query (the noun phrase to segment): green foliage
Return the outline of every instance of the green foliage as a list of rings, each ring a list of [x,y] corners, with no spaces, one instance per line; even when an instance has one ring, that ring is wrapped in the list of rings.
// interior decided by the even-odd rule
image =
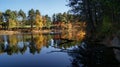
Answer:
[[[58,22],[62,22],[62,15],[63,14],[60,13],[56,14],[57,23]]]
[[[73,22],[78,19],[74,19],[75,16],[71,14],[64,12],[65,13],[61,13],[53,14],[52,19],[53,17],[52,21],[55,22],[63,22],[67,23],[69,22]]]
[[[22,22],[24,22],[26,18],[26,15],[23,10],[20,9],[18,13],[18,19]],[[21,18],[22,18],[22,19],[21,20]]]
[[[0,14],[0,22],[3,22],[3,15],[1,11]]]
[[[56,22],[56,14],[53,14],[52,18],[52,22]]]
[[[112,23],[111,23],[109,18],[108,17],[104,17],[102,26],[101,31],[103,34],[111,34],[113,30],[112,29]]]
[[[4,15],[7,25],[8,28],[11,28],[16,26],[17,24],[17,15],[18,17],[17,11],[12,11],[9,9],[5,11]]]
[[[30,27],[26,27],[28,28],[32,27],[31,28],[32,31],[33,27],[37,27],[38,29],[38,27],[42,28],[44,26],[48,27],[49,29],[51,25],[51,17],[50,17],[47,15],[43,16],[46,18],[42,18],[42,15],[41,15],[39,10],[36,10],[36,11],[33,9],[32,9],[28,11],[28,15],[26,18],[26,13],[21,9],[17,12],[18,11],[13,11],[9,9],[8,9],[4,12],[0,12],[0,24],[3,25],[4,30],[5,29],[9,29],[10,31],[10,27],[11,28],[27,28],[25,27],[26,25]],[[6,23],[3,23],[4,22]]]
[[[28,15],[28,19],[30,23],[31,27],[31,31],[33,28],[33,27],[35,20],[35,13],[34,9],[30,9],[32,10],[29,10]]]
[[[86,22],[87,28],[86,27],[88,37],[92,38],[95,33],[97,36],[96,32],[99,33],[101,33],[101,35],[105,35],[105,36],[113,34],[116,34],[119,30],[120,26],[118,25],[120,22],[120,3],[119,5],[120,1],[120,0],[69,0],[69,2],[68,6],[71,7],[71,11],[74,15],[78,16],[77,15],[81,17],[79,18],[77,18]]]
[[[67,13],[65,12],[63,13],[62,22],[67,22],[68,21],[67,17]]]
[[[45,15],[46,21],[45,26],[48,28],[52,27],[51,26],[51,18],[47,15]]]
[[[16,23],[15,20],[9,19],[9,28],[11,28],[16,27]]]
[[[35,14],[37,15],[41,15],[39,9],[38,11],[37,9]]]

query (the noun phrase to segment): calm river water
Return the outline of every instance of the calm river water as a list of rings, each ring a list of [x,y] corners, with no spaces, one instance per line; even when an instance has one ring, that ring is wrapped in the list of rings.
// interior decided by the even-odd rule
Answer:
[[[95,65],[99,65],[100,64],[118,66],[119,64],[119,60],[120,58],[115,54],[115,50],[119,53],[120,55],[119,50],[110,48],[108,48],[103,45],[92,45],[90,46],[81,41],[82,38],[77,36],[75,32],[71,33],[57,34],[27,34],[9,35],[0,35],[0,67],[85,67],[83,66],[87,67]]]

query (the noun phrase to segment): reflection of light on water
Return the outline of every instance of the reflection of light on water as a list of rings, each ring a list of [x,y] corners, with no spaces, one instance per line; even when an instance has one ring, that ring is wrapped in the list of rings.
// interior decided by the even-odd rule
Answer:
[[[54,44],[54,40],[52,39],[49,41],[51,42],[51,46],[55,45]]]
[[[20,48],[24,48],[24,46],[29,46],[30,43],[29,42],[25,42],[21,41],[22,42],[18,42],[17,46]]]
[[[4,46],[5,50],[6,49],[8,45],[8,42],[6,40],[4,43],[5,48]]]
[[[18,46],[19,48],[23,48],[24,46],[24,42],[18,42]]]
[[[4,41],[4,48],[6,49],[8,45],[7,36],[8,35],[3,35]]]
[[[80,46],[82,47],[80,48],[86,49],[87,45],[85,42],[82,42]]]

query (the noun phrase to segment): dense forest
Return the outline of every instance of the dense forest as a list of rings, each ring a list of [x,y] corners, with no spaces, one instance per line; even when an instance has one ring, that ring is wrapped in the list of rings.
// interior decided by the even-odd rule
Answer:
[[[87,38],[93,40],[91,39],[98,40],[102,40],[107,37],[108,39],[109,37],[112,38],[115,36],[119,36],[120,32],[120,24],[119,26],[120,22],[120,0],[69,0],[69,2],[68,6],[71,7],[71,13],[73,13],[73,14],[78,16],[80,20],[86,22],[86,26],[87,24],[86,28]]]
[[[21,28],[27,28],[31,29],[31,30],[35,28],[36,29],[40,29],[38,30],[45,28],[49,29],[50,28],[56,26],[56,23],[60,28],[62,24],[64,27],[65,28],[69,27],[66,25],[70,25],[67,23],[79,22],[77,21],[79,20],[75,19],[75,15],[68,13],[70,12],[59,13],[53,14],[53,16],[51,17],[47,15],[43,15],[45,16],[41,15],[41,14],[39,10],[36,10],[32,9],[27,12],[27,14],[21,9],[18,11],[16,11],[8,9],[4,12],[0,12],[0,28],[6,30],[10,30],[14,28],[20,29]]]

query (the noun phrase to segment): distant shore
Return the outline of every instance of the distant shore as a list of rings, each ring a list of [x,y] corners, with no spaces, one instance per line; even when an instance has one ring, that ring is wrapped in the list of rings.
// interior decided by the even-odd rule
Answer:
[[[35,34],[40,33],[48,33],[52,31],[47,30],[43,30],[41,31],[35,30],[28,32],[15,31],[4,30],[0,30],[0,35],[12,35],[25,33],[31,33]]]
[[[5,30],[0,30],[0,35],[9,35],[22,34],[30,34],[30,33],[34,34],[45,33],[50,33],[54,31],[50,30],[34,30],[25,32],[17,31]],[[57,32],[61,32],[61,30],[59,31],[55,31]]]
[[[0,35],[10,35],[19,34],[22,33],[18,31],[14,31],[4,30],[0,30]]]
[[[78,30],[72,29],[70,30],[37,30],[27,31],[23,31],[25,32],[18,30],[14,31],[10,30],[0,30],[0,35],[9,35],[22,34],[30,34],[30,33],[34,34],[38,34],[43,33],[44,34],[49,33],[53,34],[54,33],[67,32],[76,31]]]

